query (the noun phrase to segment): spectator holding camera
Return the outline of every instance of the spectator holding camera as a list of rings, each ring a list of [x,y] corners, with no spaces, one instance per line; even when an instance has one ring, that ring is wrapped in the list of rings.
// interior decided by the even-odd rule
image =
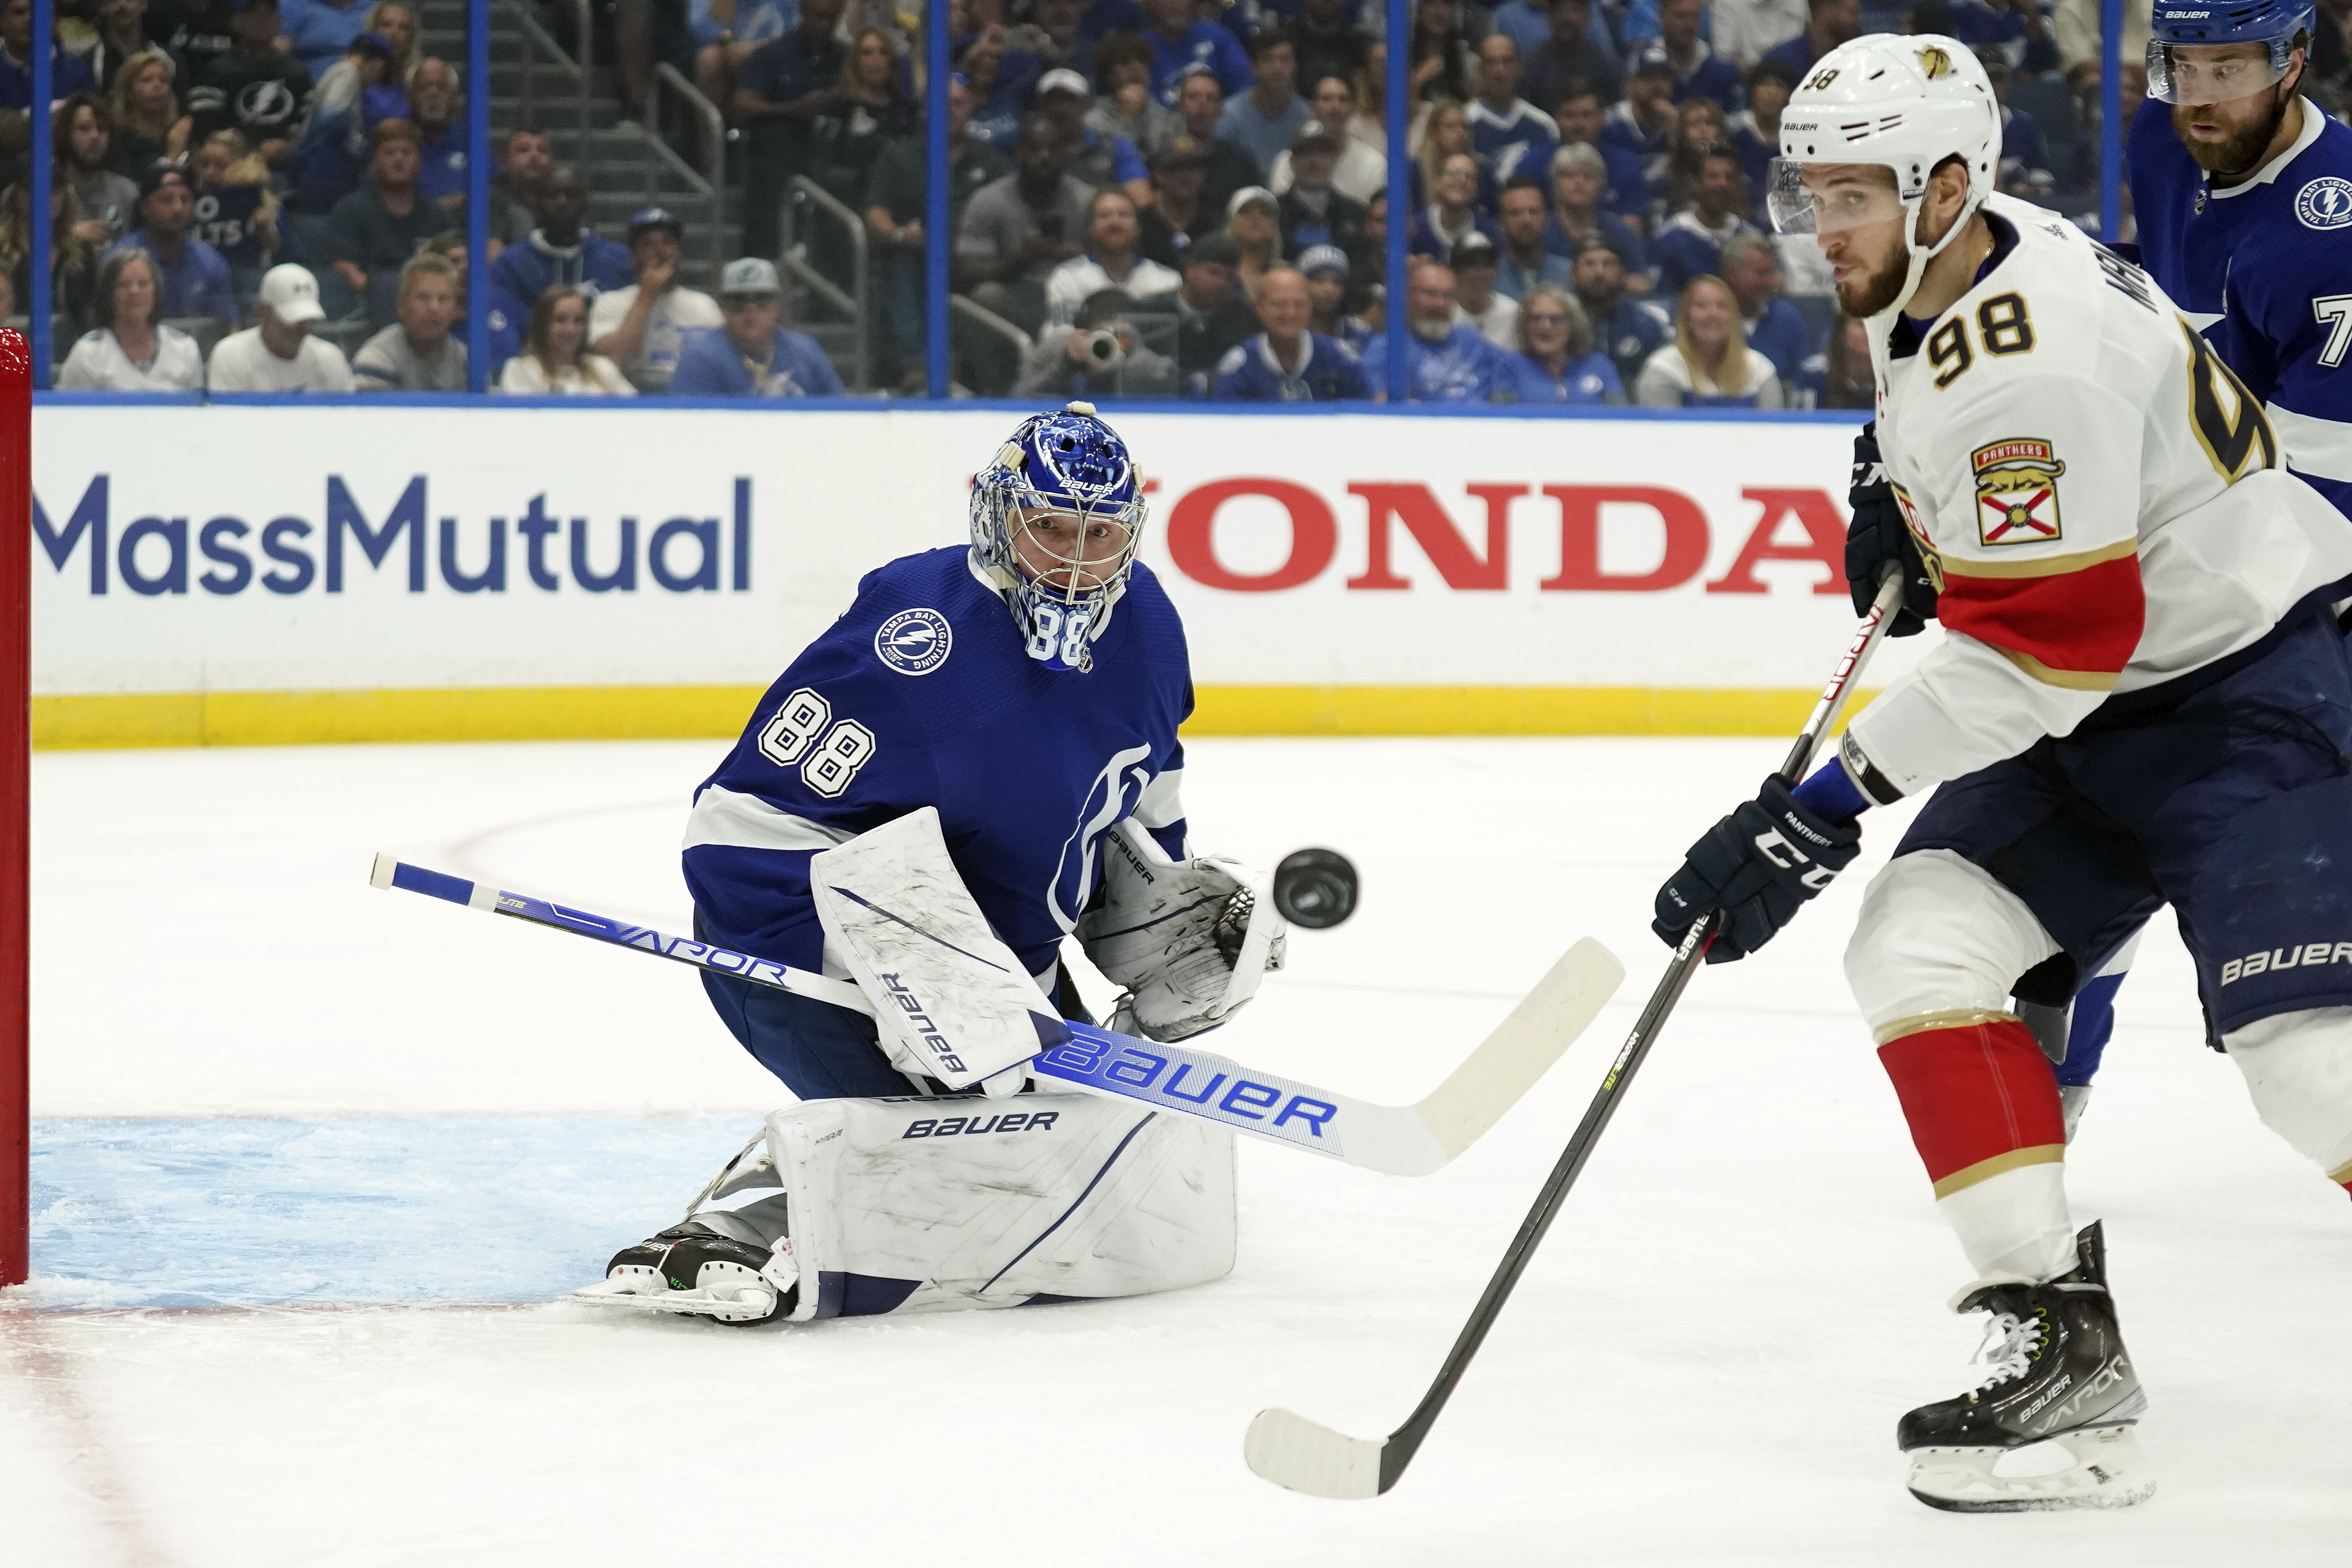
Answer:
[[[1286,266],[1270,269],[1261,284],[1258,311],[1265,330],[1230,351],[1219,364],[1213,395],[1220,400],[1304,402],[1307,401],[1367,400],[1372,395],[1356,356],[1330,337],[1311,331],[1312,304],[1307,279],[1299,270]]]
[[[682,252],[682,224],[668,210],[656,206],[641,209],[630,219],[629,240],[637,282],[599,293],[593,303],[589,332],[593,352],[619,364],[633,384],[645,393],[667,391],[676,373],[688,331],[721,328],[726,321],[717,301],[703,292],[680,286],[677,276]]]
[[[114,248],[142,250],[153,259],[163,291],[163,317],[214,316],[231,328],[238,319],[229,265],[215,248],[193,237],[195,196],[185,171],[159,162],[142,174],[138,209],[141,224]]]
[[[1142,345],[1131,319],[1139,302],[1124,290],[1106,289],[1083,302],[1074,325],[1046,329],[1024,359],[1013,388],[1013,395],[1087,399],[1109,396],[1171,396],[1177,389],[1177,370],[1173,362]]]
[[[1685,284],[1677,304],[1675,340],[1651,355],[1635,384],[1636,402],[1646,407],[1744,407],[1779,409],[1786,404],[1783,388],[1769,359],[1746,347],[1736,298],[1722,279],[1704,275]]]
[[[1567,289],[1548,282],[1535,286],[1519,302],[1517,352],[1507,363],[1521,404],[1593,405],[1626,402],[1623,385],[1608,356],[1594,351],[1591,325],[1582,308]]]
[[[589,299],[577,288],[558,283],[542,291],[530,308],[520,351],[506,361],[496,387],[500,394],[524,395],[635,396],[637,392],[614,363],[588,349]]]
[[[96,327],[76,342],[55,383],[61,391],[168,392],[201,389],[205,378],[202,353],[193,338],[160,321],[161,283],[152,258],[139,249],[119,249],[108,257],[100,270],[93,312]]]
[[[722,271],[719,301],[724,324],[719,329],[688,331],[670,390],[679,395],[791,398],[842,395],[845,389],[834,367],[813,338],[781,327],[782,289],[773,264],[760,258],[743,258],[728,263]]]
[[[1439,262],[1420,258],[1410,267],[1406,299],[1408,332],[1405,341],[1407,400],[1416,402],[1489,402],[1498,395],[1498,378],[1508,374],[1501,354],[1475,326],[1456,323],[1456,281],[1452,268]],[[1363,373],[1374,396],[1385,400],[1388,380],[1388,338],[1383,334],[1373,337],[1362,358]]]
[[[215,348],[208,369],[208,386],[213,393],[352,392],[354,385],[351,366],[341,350],[313,335],[317,324],[324,316],[315,279],[305,268],[289,263],[273,268],[263,277],[257,300],[258,325],[226,337]]]
[[[1113,185],[1097,189],[1088,206],[1088,251],[1061,264],[1047,278],[1045,287],[1047,325],[1072,323],[1086,300],[1106,289],[1118,289],[1138,300],[1175,291],[1183,280],[1177,271],[1139,255],[1139,228],[1135,203],[1123,188]]]
[[[450,331],[461,306],[457,268],[446,258],[428,249],[412,257],[400,271],[394,321],[369,340],[352,359],[355,387],[361,391],[462,392],[468,390],[467,349]]]

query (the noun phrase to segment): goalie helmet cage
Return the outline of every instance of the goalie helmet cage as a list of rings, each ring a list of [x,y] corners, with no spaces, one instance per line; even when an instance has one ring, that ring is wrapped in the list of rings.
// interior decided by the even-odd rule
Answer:
[[[0,701],[6,703],[5,721],[0,721],[0,1286],[22,1283],[29,1273],[29,724],[31,497],[30,463],[31,356],[26,338],[15,331],[0,331]]]

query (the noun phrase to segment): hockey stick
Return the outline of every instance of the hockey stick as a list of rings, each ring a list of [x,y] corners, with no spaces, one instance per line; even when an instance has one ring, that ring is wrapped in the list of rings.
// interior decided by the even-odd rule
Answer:
[[[1354,1438],[1281,1407],[1264,1409],[1252,1422],[1244,1437],[1244,1458],[1255,1474],[1290,1489],[1334,1500],[1366,1500],[1391,1489],[1410,1464],[1486,1338],[1717,932],[1720,916],[1711,913],[1688,931],[1581,1121],[1420,1404],[1385,1440]],[[1807,773],[1820,742],[1831,731],[1900,604],[1902,581],[1890,571],[1778,775],[1792,786]]]
[[[1076,1022],[1067,1024],[1068,1039],[1030,1061],[1036,1074],[1078,1089],[1140,1102],[1383,1173],[1419,1176],[1441,1168],[1474,1143],[1551,1067],[1612,995],[1624,972],[1605,948],[1588,939],[1576,942],[1467,1058],[1432,1094],[1406,1107],[1381,1105],[1255,1069],[1212,1054],[1153,1043]],[[411,891],[680,962],[871,1015],[874,1007],[854,984],[424,868],[377,854],[370,879],[374,888]]]

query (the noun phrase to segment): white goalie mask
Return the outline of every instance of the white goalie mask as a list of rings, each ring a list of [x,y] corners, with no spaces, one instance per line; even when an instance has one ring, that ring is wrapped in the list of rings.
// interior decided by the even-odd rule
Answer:
[[[1899,311],[1914,296],[1928,263],[1964,230],[1969,217],[1993,190],[2001,139],[2000,110],[1982,66],[1968,47],[1946,36],[1877,34],[1853,39],[1818,59],[1793,92],[1780,120],[1780,153],[1769,174],[1768,206],[1778,232],[1818,235],[1899,217],[1907,256],[1907,276],[1886,313]],[[1930,175],[1939,163],[1953,156],[1964,161],[1969,177],[1968,199],[1950,227],[1934,244],[1922,247],[1917,226]],[[1894,173],[1893,191],[1854,185],[1828,195],[1804,178],[1807,165],[1877,165]]]

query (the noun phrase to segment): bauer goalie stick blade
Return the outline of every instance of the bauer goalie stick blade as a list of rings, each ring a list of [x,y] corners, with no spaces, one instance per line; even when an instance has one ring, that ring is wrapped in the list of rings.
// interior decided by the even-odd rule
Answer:
[[[1621,964],[1598,943],[1586,939],[1575,944],[1475,1051],[1430,1095],[1411,1106],[1394,1107],[1366,1101],[1184,1047],[1160,1045],[1078,1023],[1067,1025],[1071,1038],[1029,1063],[1040,1079],[1143,1103],[1383,1173],[1417,1176],[1441,1168],[1478,1140],[1552,1065],[1608,1001],[1623,977]],[[373,887],[411,891],[704,968],[870,1015],[873,1007],[854,984],[417,867],[378,853],[370,877]]]
[[[1383,1439],[1354,1438],[1285,1409],[1268,1408],[1254,1418],[1244,1439],[1244,1460],[1258,1476],[1291,1489],[1334,1500],[1365,1500],[1391,1490],[1412,1461],[1486,1336],[1716,934],[1720,916],[1712,912],[1687,931],[1663,976],[1423,1399],[1402,1425]],[[1902,582],[1890,571],[1779,774],[1791,785],[1804,777],[1820,742],[1830,733],[1900,604]]]

